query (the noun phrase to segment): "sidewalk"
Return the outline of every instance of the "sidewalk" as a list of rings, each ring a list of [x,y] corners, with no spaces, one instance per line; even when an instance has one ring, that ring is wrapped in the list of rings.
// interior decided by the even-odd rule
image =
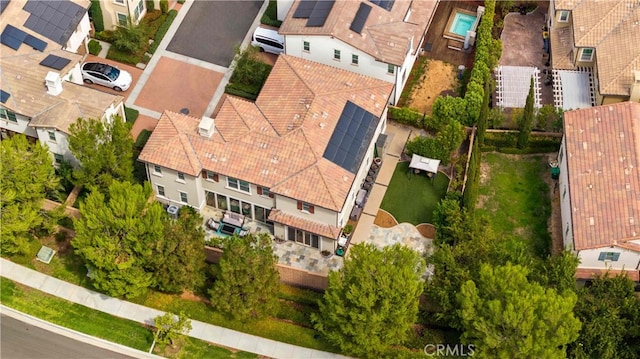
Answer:
[[[70,301],[123,318],[129,319],[151,326],[155,317],[164,314],[164,312],[107,296],[63,281],[19,265],[0,257],[0,276],[7,278],[22,284]],[[298,358],[302,359],[329,358],[348,358],[341,355],[306,348],[271,340],[198,321],[192,320],[192,329],[188,334],[189,336],[223,346],[275,358]]]

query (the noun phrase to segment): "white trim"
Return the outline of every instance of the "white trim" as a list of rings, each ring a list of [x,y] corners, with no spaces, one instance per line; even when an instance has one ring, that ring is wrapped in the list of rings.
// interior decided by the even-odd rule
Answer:
[[[126,17],[127,23],[129,20],[129,15],[116,11],[115,10],[116,16],[116,20],[117,26],[126,26],[126,24],[124,25],[121,24],[120,21],[119,15],[122,15]]]
[[[586,47],[587,48],[582,48],[580,49],[579,58],[578,60],[581,62],[593,62],[593,61],[595,50],[594,48]],[[585,49],[586,50],[590,50],[591,52],[589,59],[585,59],[584,56]]]
[[[560,10],[560,13],[558,18],[558,22],[565,23],[569,21],[570,13],[570,11],[566,10]],[[566,13],[566,17],[563,21],[563,15],[565,15]]]

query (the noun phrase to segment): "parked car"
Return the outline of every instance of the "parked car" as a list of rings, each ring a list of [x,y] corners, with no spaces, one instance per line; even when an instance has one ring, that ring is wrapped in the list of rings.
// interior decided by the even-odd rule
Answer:
[[[82,73],[83,81],[88,84],[93,84],[93,83],[112,88],[117,91],[125,91],[130,87],[132,80],[131,74],[126,71],[118,69],[119,68],[110,65],[96,62],[87,62],[82,65]]]
[[[280,35],[277,30],[275,30],[258,26],[255,30],[252,36],[252,40],[251,45],[259,47],[260,51],[275,54],[277,55],[284,52],[284,36]]]

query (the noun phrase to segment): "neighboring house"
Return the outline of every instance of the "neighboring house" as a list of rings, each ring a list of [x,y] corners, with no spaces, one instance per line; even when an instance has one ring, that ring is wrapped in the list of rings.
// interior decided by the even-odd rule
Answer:
[[[560,167],[559,192],[560,190],[564,246],[577,254],[581,261],[576,274],[579,279],[589,279],[595,274],[602,274],[609,268],[613,274],[623,272],[635,281],[639,281],[640,259],[640,103],[624,102],[620,103],[564,112],[564,136],[558,158]]]
[[[278,237],[322,250],[332,251],[354,205],[355,197],[363,182],[374,158],[374,147],[379,135],[385,131],[387,104],[393,85],[373,78],[284,54],[279,57],[257,99],[253,102],[230,96],[226,98],[214,119],[208,118],[199,119],[167,111],[163,115],[139,157],[146,165],[148,177],[156,192],[157,199],[165,204],[188,205],[201,211],[206,206],[237,212],[262,223]]]
[[[577,71],[591,70],[593,78],[593,86],[595,91],[592,95],[592,104],[601,105],[625,101],[640,102],[640,2],[636,0],[612,0],[604,1],[582,0],[552,0],[549,9],[549,19],[552,66],[554,70]],[[587,86],[574,83],[570,91],[584,91]],[[565,72],[567,81],[576,77],[572,74]]]
[[[3,139],[18,133],[24,134],[33,141],[38,140],[49,149],[56,163],[65,160],[75,164],[77,163],[68,148],[69,125],[81,117],[107,120],[116,114],[124,117],[123,97],[109,94],[82,86],[80,66],[83,56],[69,51],[84,52],[84,39],[89,27],[86,7],[82,7],[71,1],[27,1],[13,0],[7,3],[3,2],[1,27],[0,64],[0,134]],[[33,31],[29,20],[34,13],[44,17],[40,11],[48,12],[59,21],[55,24],[68,23],[68,27],[64,29],[47,23],[43,31],[38,24]],[[25,9],[35,6],[31,13]]]
[[[126,26],[130,20],[134,24],[138,24],[148,11],[146,0],[100,0],[99,3],[103,18],[104,30],[112,30],[116,28],[116,26]],[[160,10],[160,0],[154,0],[154,10]],[[176,0],[170,0],[169,3],[173,3]]]
[[[399,1],[387,0],[365,1],[299,0],[295,1],[281,0],[278,4],[278,14],[288,11],[278,32],[285,36],[285,54],[319,62],[331,66],[376,78],[391,83],[395,86],[389,103],[395,104],[399,99],[413,65],[423,46],[423,41],[439,0],[427,0]]]

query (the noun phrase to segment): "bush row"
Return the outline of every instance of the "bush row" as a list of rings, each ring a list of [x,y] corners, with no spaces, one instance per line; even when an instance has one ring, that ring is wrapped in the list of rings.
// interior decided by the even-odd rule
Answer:
[[[277,27],[281,27],[282,21],[277,20],[277,0],[270,0],[267,8],[261,18],[261,24]]]
[[[154,36],[154,40],[149,49],[150,54],[154,54],[161,42],[166,33],[167,32],[178,13],[176,10],[170,10],[168,13],[166,18],[164,22],[158,29]]]
[[[89,10],[92,19],[94,24],[94,28],[96,32],[100,32],[104,31],[104,25],[103,16],[100,5],[100,0],[91,0],[91,4]]]
[[[407,142],[406,147],[406,151],[409,156],[416,154],[422,156],[441,160],[441,165],[448,165],[451,159],[451,155],[453,151],[460,147],[466,135],[464,127],[458,121],[451,121],[438,134],[435,138],[431,137],[425,137],[419,136]]]
[[[562,138],[550,136],[538,135],[534,132],[531,133],[531,136],[527,147],[520,149],[517,148],[518,136],[518,132],[491,132],[485,134],[484,144],[481,149],[485,152],[492,151],[515,154],[541,153],[554,152],[559,150]]]
[[[139,111],[135,109],[131,108],[129,108],[125,106],[124,111],[125,109],[125,121],[130,124],[133,125],[137,119],[139,115]]]
[[[256,100],[260,90],[255,91],[255,89],[249,86],[238,83],[229,83],[225,88],[225,93],[236,96],[244,98],[251,100]]]

